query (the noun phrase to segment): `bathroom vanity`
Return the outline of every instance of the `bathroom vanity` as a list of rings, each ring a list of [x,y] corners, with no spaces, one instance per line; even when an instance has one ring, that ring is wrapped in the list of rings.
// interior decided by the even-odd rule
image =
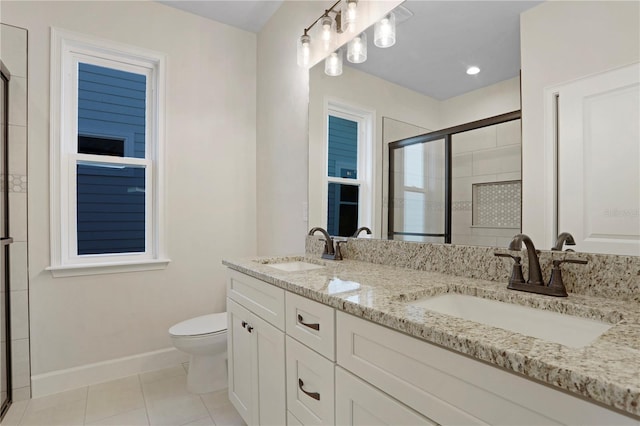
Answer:
[[[229,398],[248,424],[316,425],[429,424],[640,424],[640,341],[640,318],[637,302],[574,294],[562,299],[505,290],[505,283],[352,260],[331,261],[308,257],[235,259],[222,262],[228,267],[229,357]],[[457,294],[499,301],[522,308],[534,308],[605,325],[594,340],[566,345],[447,314],[438,313],[420,302],[441,294]]]

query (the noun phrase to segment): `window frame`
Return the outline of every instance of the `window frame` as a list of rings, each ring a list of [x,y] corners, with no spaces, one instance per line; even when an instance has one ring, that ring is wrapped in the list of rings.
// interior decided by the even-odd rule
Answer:
[[[374,196],[373,185],[375,149],[374,136],[375,111],[343,102],[339,100],[326,98],[324,107],[323,148],[322,206],[322,225],[326,230],[328,223],[328,185],[332,183],[359,186],[358,213],[358,227],[367,226],[374,231],[373,216]],[[357,179],[334,177],[328,176],[329,136],[329,116],[350,120],[358,123],[358,134]]]
[[[50,106],[51,140],[50,147],[51,265],[47,268],[55,277],[149,270],[164,268],[170,261],[166,256],[164,210],[164,156],[165,70],[166,59],[164,54],[55,28],[51,28],[51,97]],[[114,253],[77,255],[77,164],[100,165],[110,167],[145,167],[145,251],[138,253]],[[78,131],[78,66],[80,62],[146,75],[145,152],[145,158],[109,156],[78,153],[77,145]],[[125,156],[128,149],[125,143]]]

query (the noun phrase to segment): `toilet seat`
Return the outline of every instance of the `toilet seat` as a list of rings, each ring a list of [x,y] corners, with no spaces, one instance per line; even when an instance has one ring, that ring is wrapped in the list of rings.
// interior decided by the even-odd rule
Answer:
[[[175,325],[169,329],[169,334],[176,337],[184,337],[208,335],[213,335],[226,332],[227,328],[227,316],[225,312],[219,313],[205,315],[186,320]]]

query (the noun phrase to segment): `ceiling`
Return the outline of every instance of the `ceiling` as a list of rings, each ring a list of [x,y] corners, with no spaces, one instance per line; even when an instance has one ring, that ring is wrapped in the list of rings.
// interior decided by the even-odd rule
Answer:
[[[396,26],[396,45],[386,49],[376,48],[373,43],[373,30],[368,30],[368,60],[361,64],[345,64],[437,99],[442,100],[459,95],[518,76],[520,68],[520,13],[542,2],[540,1],[431,1],[407,0],[402,4],[414,15]],[[482,71],[474,76],[466,75],[466,68],[472,65],[478,66]]]
[[[220,22],[254,33],[258,33],[264,25],[280,6],[283,0],[194,0],[156,0],[160,3]]]
[[[446,99],[518,76],[520,68],[519,14],[542,1],[441,1],[407,0],[402,4],[414,15],[397,26],[396,44],[392,48],[382,49],[373,46],[373,32],[369,30],[368,60],[362,64],[345,64],[440,100]],[[283,0],[250,1],[246,0],[225,1],[189,0],[155,0],[167,5],[252,32],[257,33],[281,5]],[[481,72],[474,76],[466,75],[466,68],[472,64],[481,68]],[[318,14],[322,14],[324,2],[318,1]]]

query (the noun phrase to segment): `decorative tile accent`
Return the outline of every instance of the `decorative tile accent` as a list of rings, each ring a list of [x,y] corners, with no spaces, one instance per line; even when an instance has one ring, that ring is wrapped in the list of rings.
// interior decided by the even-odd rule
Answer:
[[[521,215],[521,181],[516,181],[494,182],[473,184],[473,225],[482,226],[519,228]]]
[[[27,175],[14,175],[8,174],[8,191],[11,193],[27,193],[28,188],[27,179]],[[6,190],[7,186],[4,180],[4,176],[0,175],[0,191],[4,192]]]
[[[470,201],[454,201],[456,202],[452,202],[452,211],[471,211],[472,209],[473,203]]]

